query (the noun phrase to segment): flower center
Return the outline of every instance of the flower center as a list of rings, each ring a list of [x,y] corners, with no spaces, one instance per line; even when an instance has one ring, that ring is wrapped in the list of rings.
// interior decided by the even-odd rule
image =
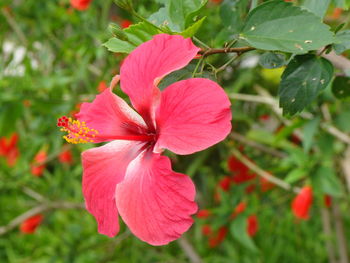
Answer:
[[[150,141],[155,141],[155,136],[151,134],[152,135],[124,135],[126,136],[100,134],[97,130],[87,127],[85,122],[81,122],[78,120],[74,120],[65,116],[62,117],[57,120],[57,127],[61,127],[61,131],[68,132],[68,134],[63,137],[66,141],[73,144],[95,142],[99,142],[109,140],[126,140],[152,142]]]

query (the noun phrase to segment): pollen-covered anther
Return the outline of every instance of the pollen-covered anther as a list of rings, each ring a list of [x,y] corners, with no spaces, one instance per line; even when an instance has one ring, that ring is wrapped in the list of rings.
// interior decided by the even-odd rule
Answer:
[[[84,143],[94,142],[95,140],[94,139],[98,132],[97,130],[87,127],[85,122],[81,122],[78,120],[74,120],[65,116],[62,117],[57,120],[57,127],[62,127],[60,131],[68,132],[68,134],[62,137],[66,140],[66,141],[73,144]]]

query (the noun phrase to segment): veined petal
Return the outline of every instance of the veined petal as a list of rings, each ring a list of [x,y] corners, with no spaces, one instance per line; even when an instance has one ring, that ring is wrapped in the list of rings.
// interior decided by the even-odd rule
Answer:
[[[125,175],[126,169],[131,160],[133,160],[138,154],[144,143],[132,141],[114,141],[102,146],[88,150],[82,153],[83,175],[83,193],[87,210],[95,217],[98,224],[98,229],[99,233],[112,237],[118,233],[119,229],[117,208],[115,202],[115,193],[116,185],[122,181]]]
[[[169,86],[162,92],[161,99],[161,103],[157,112],[157,127],[159,136],[154,149],[155,152],[160,152],[166,148],[178,154],[190,154],[204,149],[222,140],[227,136],[231,129],[231,118],[230,101],[222,88],[216,83],[208,79],[194,78],[177,82]]]
[[[195,57],[199,50],[192,42],[191,39],[185,39],[181,36],[175,35],[160,34],[153,37],[153,39],[140,45],[127,57],[123,63],[120,76],[121,80],[121,89],[129,96],[134,107],[143,117],[149,123],[153,121],[154,110],[159,100],[160,90],[156,87],[162,77],[185,66]]]
[[[115,135],[119,136],[140,134],[145,133],[147,128],[145,123],[141,117],[123,100],[112,92],[112,88],[108,88],[100,94],[96,96],[95,100],[91,103],[83,103],[79,113],[74,116],[79,120],[79,121],[85,121],[88,128],[97,130],[99,135]],[[94,142],[109,141],[113,139],[102,139],[97,136]]]
[[[149,151],[145,151],[129,164],[124,180],[116,187],[116,203],[121,217],[135,235],[142,240],[152,245],[164,245],[180,237],[183,233],[189,229],[193,222],[191,215],[197,211],[197,206],[194,201],[195,193],[195,188],[193,183],[187,175],[176,173],[171,170],[171,164],[169,158]]]

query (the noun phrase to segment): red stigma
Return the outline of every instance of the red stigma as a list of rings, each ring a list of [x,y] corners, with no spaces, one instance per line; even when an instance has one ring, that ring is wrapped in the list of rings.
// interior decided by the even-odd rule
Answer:
[[[60,127],[67,127],[68,125],[69,120],[68,117],[64,116],[60,117],[57,121],[57,126]]]

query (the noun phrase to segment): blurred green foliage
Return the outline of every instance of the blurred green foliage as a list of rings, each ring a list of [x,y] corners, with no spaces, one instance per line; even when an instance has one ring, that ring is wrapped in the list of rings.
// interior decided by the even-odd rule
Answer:
[[[185,236],[204,262],[216,263],[237,262],[241,263],[266,262],[329,262],[329,253],[326,249],[326,242],[331,242],[337,255],[340,244],[335,232],[324,233],[324,213],[329,214],[332,226],[340,220],[343,224],[343,236],[350,237],[349,195],[341,163],[348,145],[332,134],[327,127],[335,127],[346,134],[350,133],[348,98],[340,95],[348,93],[348,76],[337,70],[337,80],[343,87],[333,87],[336,91],[334,96],[330,85],[324,89],[312,103],[303,104],[298,111],[307,110],[292,118],[285,118],[275,112],[270,104],[238,99],[237,94],[261,95],[261,90],[268,91],[275,99],[284,67],[271,70],[269,60],[284,57],[280,67],[296,55],[282,52],[286,49],[280,49],[281,55],[257,50],[243,54],[236,59],[232,54],[217,54],[193,62],[186,68],[170,75],[159,84],[162,88],[177,80],[193,76],[211,78],[218,82],[232,98],[233,131],[244,136],[244,140],[233,137],[205,151],[188,156],[176,156],[170,153],[174,170],[190,175],[196,183],[198,207],[210,210],[212,215],[205,219],[196,218],[193,227]],[[232,0],[203,2],[197,1],[179,17],[174,13],[183,1],[135,0],[134,15],[116,6],[112,0],[94,1],[86,11],[73,10],[68,0],[39,1],[35,0],[0,0],[0,137],[8,137],[15,132],[19,135],[18,145],[20,152],[16,165],[10,166],[0,156],[0,226],[5,226],[19,215],[41,204],[61,203],[82,204],[80,153],[93,145],[66,145],[56,124],[57,117],[73,114],[80,102],[93,100],[101,81],[109,82],[118,71],[125,54],[109,52],[102,44],[117,36],[107,30],[110,21],[121,25],[124,20],[143,23],[154,33],[143,34],[139,24],[123,31],[138,41],[126,52],[160,32],[144,19],[158,19],[156,25],[169,32],[186,32],[187,36],[193,36],[194,43],[201,47],[221,48],[230,45],[234,47],[250,44],[255,47],[249,33],[247,42],[237,38],[242,29],[246,32],[244,21],[250,9],[265,1]],[[84,209],[54,209],[43,210],[44,220],[34,234],[23,234],[15,227],[0,236],[0,262],[18,263],[31,262],[102,262],[190,262],[181,243],[175,242],[163,247],[153,247],[132,236],[123,223],[119,235],[112,239],[98,234],[95,219]],[[242,184],[231,184],[227,190],[220,188],[219,181],[233,174],[226,165],[232,149],[239,149],[254,163],[278,178],[294,186],[312,185],[315,194],[309,221],[298,221],[292,214],[290,204],[296,193],[275,187],[266,192],[261,189],[261,181],[257,178]],[[325,14],[325,22],[333,28],[349,20],[349,12],[344,10],[340,17],[334,17],[334,8],[338,5],[346,10],[348,2],[332,1],[323,9],[313,9],[313,1],[295,1],[296,6],[304,4],[318,14]],[[229,230],[224,240],[214,248],[209,246],[208,239],[202,232],[202,226],[208,223],[214,231],[225,225]],[[30,173],[35,156],[41,150],[47,151],[48,156],[43,175],[37,178]],[[258,232],[253,238],[245,234],[246,218],[253,213],[258,217]],[[73,152],[73,164],[61,163],[58,158],[63,148]],[[329,194],[340,213],[340,217],[333,214],[334,207],[324,208],[324,194]],[[243,200],[247,205],[246,210],[234,219],[230,219],[233,209]],[[343,43],[335,49],[342,52],[349,48],[347,33],[342,33]],[[246,188],[252,184],[256,188],[248,194]],[[168,16],[172,19],[168,25],[161,22]],[[266,149],[278,151],[282,155],[270,154]],[[288,23],[299,23],[289,17]],[[118,89],[118,95],[125,97]],[[342,30],[349,28],[347,23]]]

